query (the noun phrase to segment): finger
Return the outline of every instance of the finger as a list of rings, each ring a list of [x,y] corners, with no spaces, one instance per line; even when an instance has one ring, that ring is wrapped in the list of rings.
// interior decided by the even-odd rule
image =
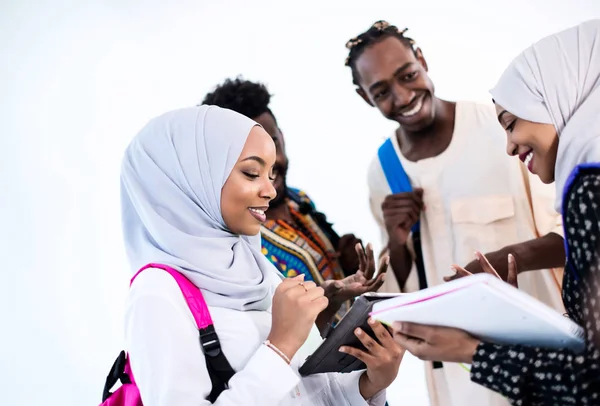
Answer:
[[[384,348],[372,338],[360,328],[356,328],[354,334],[365,347],[367,349],[368,353],[375,356],[380,353]]]
[[[306,275],[302,274],[297,275],[297,276],[289,278],[284,278],[278,288],[280,291],[284,292],[297,286],[299,283],[304,281],[305,276]]]
[[[316,285],[313,281],[310,281],[306,282],[297,282],[296,285],[291,288],[287,290],[287,295],[288,293],[289,297],[295,298],[305,294],[312,290],[316,289]],[[318,288],[322,291],[324,289],[320,288]]]
[[[414,323],[406,322],[394,322],[392,325],[395,334],[400,333],[407,336],[425,341],[433,334],[438,327],[432,326],[423,325]]]
[[[386,205],[382,205],[382,210],[383,214],[387,216],[396,215],[403,213],[421,213],[421,206],[417,203],[413,201],[403,201],[401,202],[396,202],[390,203]]]
[[[444,281],[447,282],[454,280],[459,279],[466,276],[470,276],[473,274],[458,265],[452,265],[451,270],[455,272],[454,275],[448,276],[443,277]]]
[[[415,356],[423,360],[422,354],[426,352],[422,348],[427,347],[427,343],[422,340],[414,338],[398,332],[394,332],[394,341],[401,347]]]
[[[403,208],[401,209],[395,209],[383,212],[384,220],[395,223],[408,222],[408,221],[415,222],[419,219],[420,215],[420,211],[416,209],[410,208]]]
[[[358,243],[355,245],[355,249],[358,256],[359,262],[359,270],[363,272],[363,274],[366,273],[367,261],[365,254],[364,248],[363,248],[362,244]]]
[[[329,303],[328,297],[322,296],[312,301],[307,304],[306,307],[312,316],[316,318],[316,316],[322,312],[328,307]]]
[[[481,266],[483,271],[486,273],[491,274],[501,279],[499,275],[492,266],[484,255],[479,252],[475,252],[476,259],[478,260]]]
[[[413,193],[399,193],[401,194],[392,195],[388,196],[382,203],[381,207],[384,211],[388,209],[404,207],[414,208],[414,210],[419,211],[422,209],[423,205],[422,198]]]
[[[405,192],[389,195],[385,197],[383,204],[393,204],[398,202],[407,201],[412,201],[418,204],[418,208],[422,207],[423,188],[414,188],[412,192]]]
[[[390,261],[390,259],[389,255],[383,255],[385,256],[381,257],[379,264],[379,268],[377,274],[380,275],[385,273],[388,269]]]
[[[367,266],[365,274],[365,278],[368,280],[372,279],[375,272],[375,262],[373,249],[371,243],[368,243],[366,249],[366,254]]]
[[[385,281],[386,277],[386,273],[381,273],[383,274],[378,275],[376,279],[374,279],[372,283],[370,282],[365,291],[366,292],[375,292],[379,290],[383,285]]]
[[[343,286],[340,282],[340,281],[329,280],[322,283],[321,286],[324,290],[325,294],[325,296],[330,297],[340,290]]]
[[[362,270],[358,270],[355,274],[350,277],[352,278],[348,280],[348,283],[358,283],[363,284],[367,282],[367,280],[364,275],[364,273]]]
[[[358,359],[365,363],[367,365],[371,364],[374,359],[374,357],[367,353],[361,350],[351,347],[347,346],[343,346],[339,348],[339,351],[353,356]]]
[[[319,287],[317,287],[309,290],[304,293],[306,299],[303,299],[309,301],[313,301],[322,297],[324,297],[324,292],[323,288]]]
[[[379,342],[384,348],[389,349],[396,349],[396,344],[392,336],[386,328],[378,321],[369,317],[369,325],[375,334]]]
[[[518,288],[518,284],[517,275],[518,274],[516,261],[513,255],[512,254],[508,254],[508,267],[507,282],[516,288]]]

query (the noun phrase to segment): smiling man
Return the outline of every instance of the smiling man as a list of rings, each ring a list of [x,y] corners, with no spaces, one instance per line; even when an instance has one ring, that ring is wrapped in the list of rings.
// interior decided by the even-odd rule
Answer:
[[[390,255],[392,269],[383,290],[408,292],[444,283],[454,263],[473,273],[482,271],[473,251],[482,251],[505,280],[508,268],[508,254],[514,254],[520,273],[518,277],[519,287],[559,311],[564,311],[559,291],[560,273],[549,268],[561,268],[565,262],[561,217],[553,210],[554,194],[553,187],[542,184],[536,176],[531,176],[522,160],[535,170],[528,152],[512,159],[505,154],[506,137],[493,106],[474,103],[445,101],[436,97],[433,83],[428,74],[428,66],[423,54],[400,29],[384,21],[378,21],[367,31],[348,41],[349,56],[347,60],[357,92],[369,105],[377,108],[385,118],[398,123],[399,127],[382,147],[370,166],[368,176],[371,210],[380,228],[386,253]],[[502,397],[471,382],[465,367],[458,364],[430,362],[426,368],[431,405],[509,405]],[[403,172],[411,186],[393,191],[389,184],[401,184]]]

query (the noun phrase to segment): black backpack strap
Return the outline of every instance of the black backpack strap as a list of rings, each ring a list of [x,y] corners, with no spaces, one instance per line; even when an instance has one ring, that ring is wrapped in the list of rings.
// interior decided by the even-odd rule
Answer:
[[[102,400],[104,402],[112,395],[111,390],[119,380],[122,384],[130,384],[131,380],[129,376],[125,372],[125,368],[127,361],[127,357],[125,352],[121,351],[119,355],[113,364],[109,373],[107,376],[105,384],[103,391]]]
[[[415,254],[415,263],[417,270],[419,285],[419,290],[425,289],[428,287],[426,275],[424,266],[424,262],[422,254],[422,250],[420,233],[420,229],[412,231],[412,238],[413,246]]]
[[[228,382],[235,373],[224,354],[221,348],[219,340],[213,325],[212,324],[204,328],[199,330],[200,338],[200,343],[205,356],[208,371],[212,385],[212,389],[208,399],[213,404],[221,393],[228,388]]]

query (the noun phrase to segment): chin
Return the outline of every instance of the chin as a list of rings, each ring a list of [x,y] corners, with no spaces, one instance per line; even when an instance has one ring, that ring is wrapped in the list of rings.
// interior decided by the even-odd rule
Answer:
[[[260,226],[256,227],[252,226],[254,227],[249,227],[241,231],[239,234],[251,237],[256,236],[260,234],[261,228]]]
[[[546,184],[550,184],[554,182],[555,180],[554,174],[550,175],[538,175],[538,176],[542,182],[542,183]]]

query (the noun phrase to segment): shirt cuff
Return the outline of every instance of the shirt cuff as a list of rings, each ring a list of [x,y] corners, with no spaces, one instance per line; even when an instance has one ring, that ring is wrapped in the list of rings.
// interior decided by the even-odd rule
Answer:
[[[267,394],[269,398],[279,402],[299,383],[300,378],[286,362],[274,351],[266,346],[261,344],[259,348],[246,365],[243,371],[249,376],[262,377],[260,384],[260,393]]]
[[[347,399],[349,404],[353,406],[357,405],[380,406],[384,406],[386,403],[386,389],[379,392],[371,398],[366,400],[363,397],[360,392],[359,382],[361,375],[366,371],[361,370],[359,371],[355,371],[348,373],[344,373],[336,374],[336,377]]]

